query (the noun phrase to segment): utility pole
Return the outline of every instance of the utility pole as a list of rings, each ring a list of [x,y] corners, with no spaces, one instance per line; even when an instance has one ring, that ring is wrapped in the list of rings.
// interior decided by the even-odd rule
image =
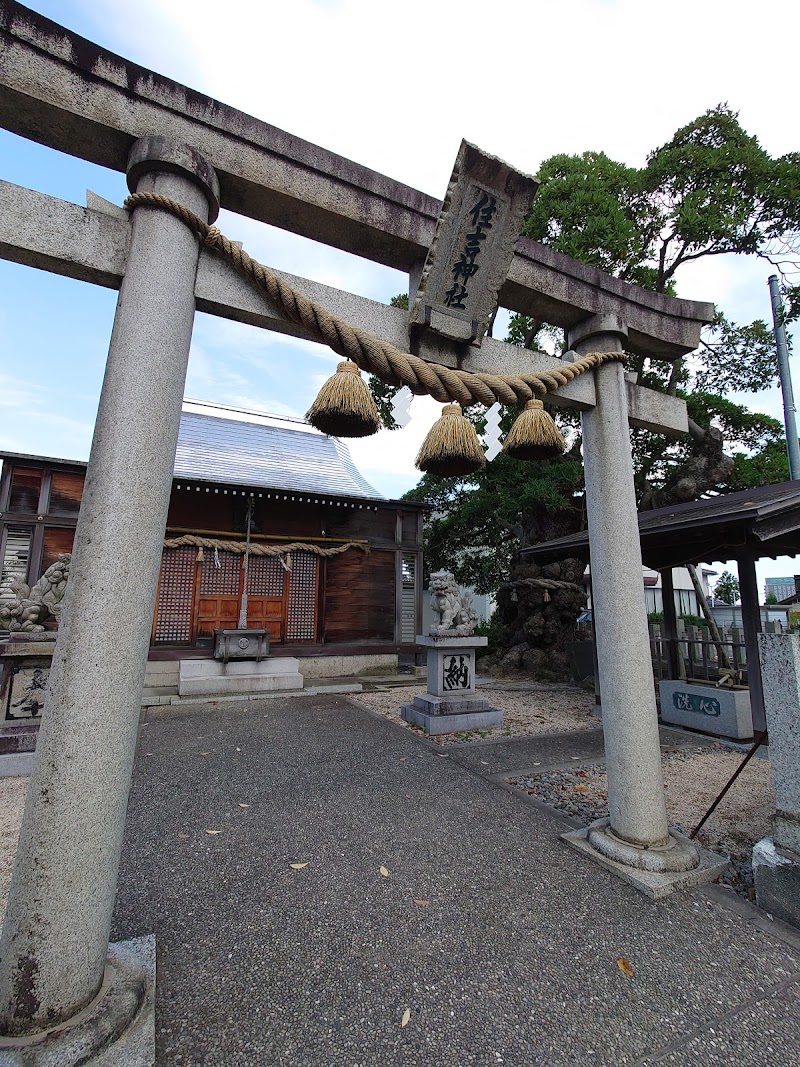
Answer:
[[[773,274],[768,281],[771,299],[779,372],[783,401],[784,419],[790,475],[791,480],[800,480],[800,447],[796,419],[796,410],[794,401],[784,321],[784,310],[779,288],[779,278]]]

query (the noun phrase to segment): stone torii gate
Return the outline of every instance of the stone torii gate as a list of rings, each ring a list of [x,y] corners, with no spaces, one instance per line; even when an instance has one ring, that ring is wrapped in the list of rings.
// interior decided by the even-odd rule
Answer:
[[[0,255],[13,261],[120,290],[76,537],[67,609],[61,624],[3,934],[0,970],[0,1034],[0,1063],[22,1063],[54,1028],[69,1035],[75,1014],[106,1009],[116,1032],[124,1029],[143,998],[142,960],[123,959],[108,941],[139,715],[139,706],[195,309],[282,333],[305,335],[171,213],[151,208],[128,213],[89,192],[86,208],[0,181]],[[131,191],[160,192],[213,223],[220,206],[407,272],[413,297],[442,207],[438,201],[111,54],[11,0],[0,0],[0,123],[8,130],[126,174]],[[614,868],[680,881],[703,876],[696,849],[668,833],[644,598],[628,424],[675,435],[688,429],[684,402],[637,386],[616,362],[560,387],[549,399],[581,410],[599,669],[609,786],[610,826],[595,826],[582,847]],[[669,360],[695,349],[713,307],[647,292],[522,238],[498,292],[501,306],[564,327],[575,353],[627,350]],[[556,369],[563,361],[486,338],[474,345],[423,328],[415,331],[415,352],[425,360],[466,370],[517,373]],[[304,279],[282,274],[290,284],[340,318],[407,352],[410,326],[406,312]]]

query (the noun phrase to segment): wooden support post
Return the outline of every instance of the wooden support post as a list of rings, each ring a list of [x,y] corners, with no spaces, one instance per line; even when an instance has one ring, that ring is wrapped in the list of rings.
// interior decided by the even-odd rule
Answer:
[[[673,575],[672,567],[661,569],[664,626],[665,638],[667,642],[667,656],[668,678],[672,680],[685,678],[685,668],[682,655],[678,644],[677,615],[675,603]]]
[[[754,735],[766,729],[766,721],[758,642],[758,636],[762,631],[758,589],[755,566],[755,558],[751,553],[737,558],[745,648],[747,660],[747,674]]]

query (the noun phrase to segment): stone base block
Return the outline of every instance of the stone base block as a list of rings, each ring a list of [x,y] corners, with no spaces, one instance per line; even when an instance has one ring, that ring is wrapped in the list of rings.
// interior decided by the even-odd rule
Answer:
[[[503,712],[489,707],[485,710],[473,711],[460,711],[452,714],[442,713],[432,714],[412,705],[403,705],[400,710],[402,718],[406,721],[421,727],[426,734],[437,735],[473,730],[498,728],[503,722]]]
[[[155,999],[156,953],[155,936],[152,935],[110,945],[104,982],[96,998],[79,1014],[48,1031],[20,1038],[0,1037],[0,1067],[143,1067],[153,1067],[155,1060]]]
[[[729,864],[729,859],[698,846],[701,862],[694,869],[680,872],[656,873],[624,865],[598,852],[588,841],[589,827],[562,834],[561,838],[578,852],[603,866],[629,884],[652,899],[661,899],[676,891],[712,882],[724,872]],[[673,832],[673,836],[684,841],[688,840]]]
[[[488,699],[474,694],[462,696],[440,697],[426,693],[415,696],[412,702],[413,707],[420,711],[430,715],[438,715],[472,713],[492,710]]]
[[[242,694],[248,695],[277,690],[298,689],[303,688],[303,677],[299,672],[299,662],[296,658],[284,657],[270,658],[259,661],[230,661],[226,664],[216,660],[180,660],[178,684],[178,693],[181,697]]]
[[[765,852],[763,840],[755,846],[753,852],[753,868],[757,905],[770,914],[796,927],[800,927],[800,854],[777,846]]]
[[[748,690],[735,690],[681,681],[660,681],[661,721],[702,731],[709,734],[737,739],[748,739],[753,737],[753,724]]]

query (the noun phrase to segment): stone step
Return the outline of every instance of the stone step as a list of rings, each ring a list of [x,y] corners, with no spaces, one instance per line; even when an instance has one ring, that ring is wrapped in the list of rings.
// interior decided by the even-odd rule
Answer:
[[[270,657],[261,661],[243,660],[230,661],[226,664],[217,660],[180,660],[178,694],[182,697],[232,694],[253,695],[274,690],[303,689],[303,677],[299,672],[299,660],[291,657]]]

